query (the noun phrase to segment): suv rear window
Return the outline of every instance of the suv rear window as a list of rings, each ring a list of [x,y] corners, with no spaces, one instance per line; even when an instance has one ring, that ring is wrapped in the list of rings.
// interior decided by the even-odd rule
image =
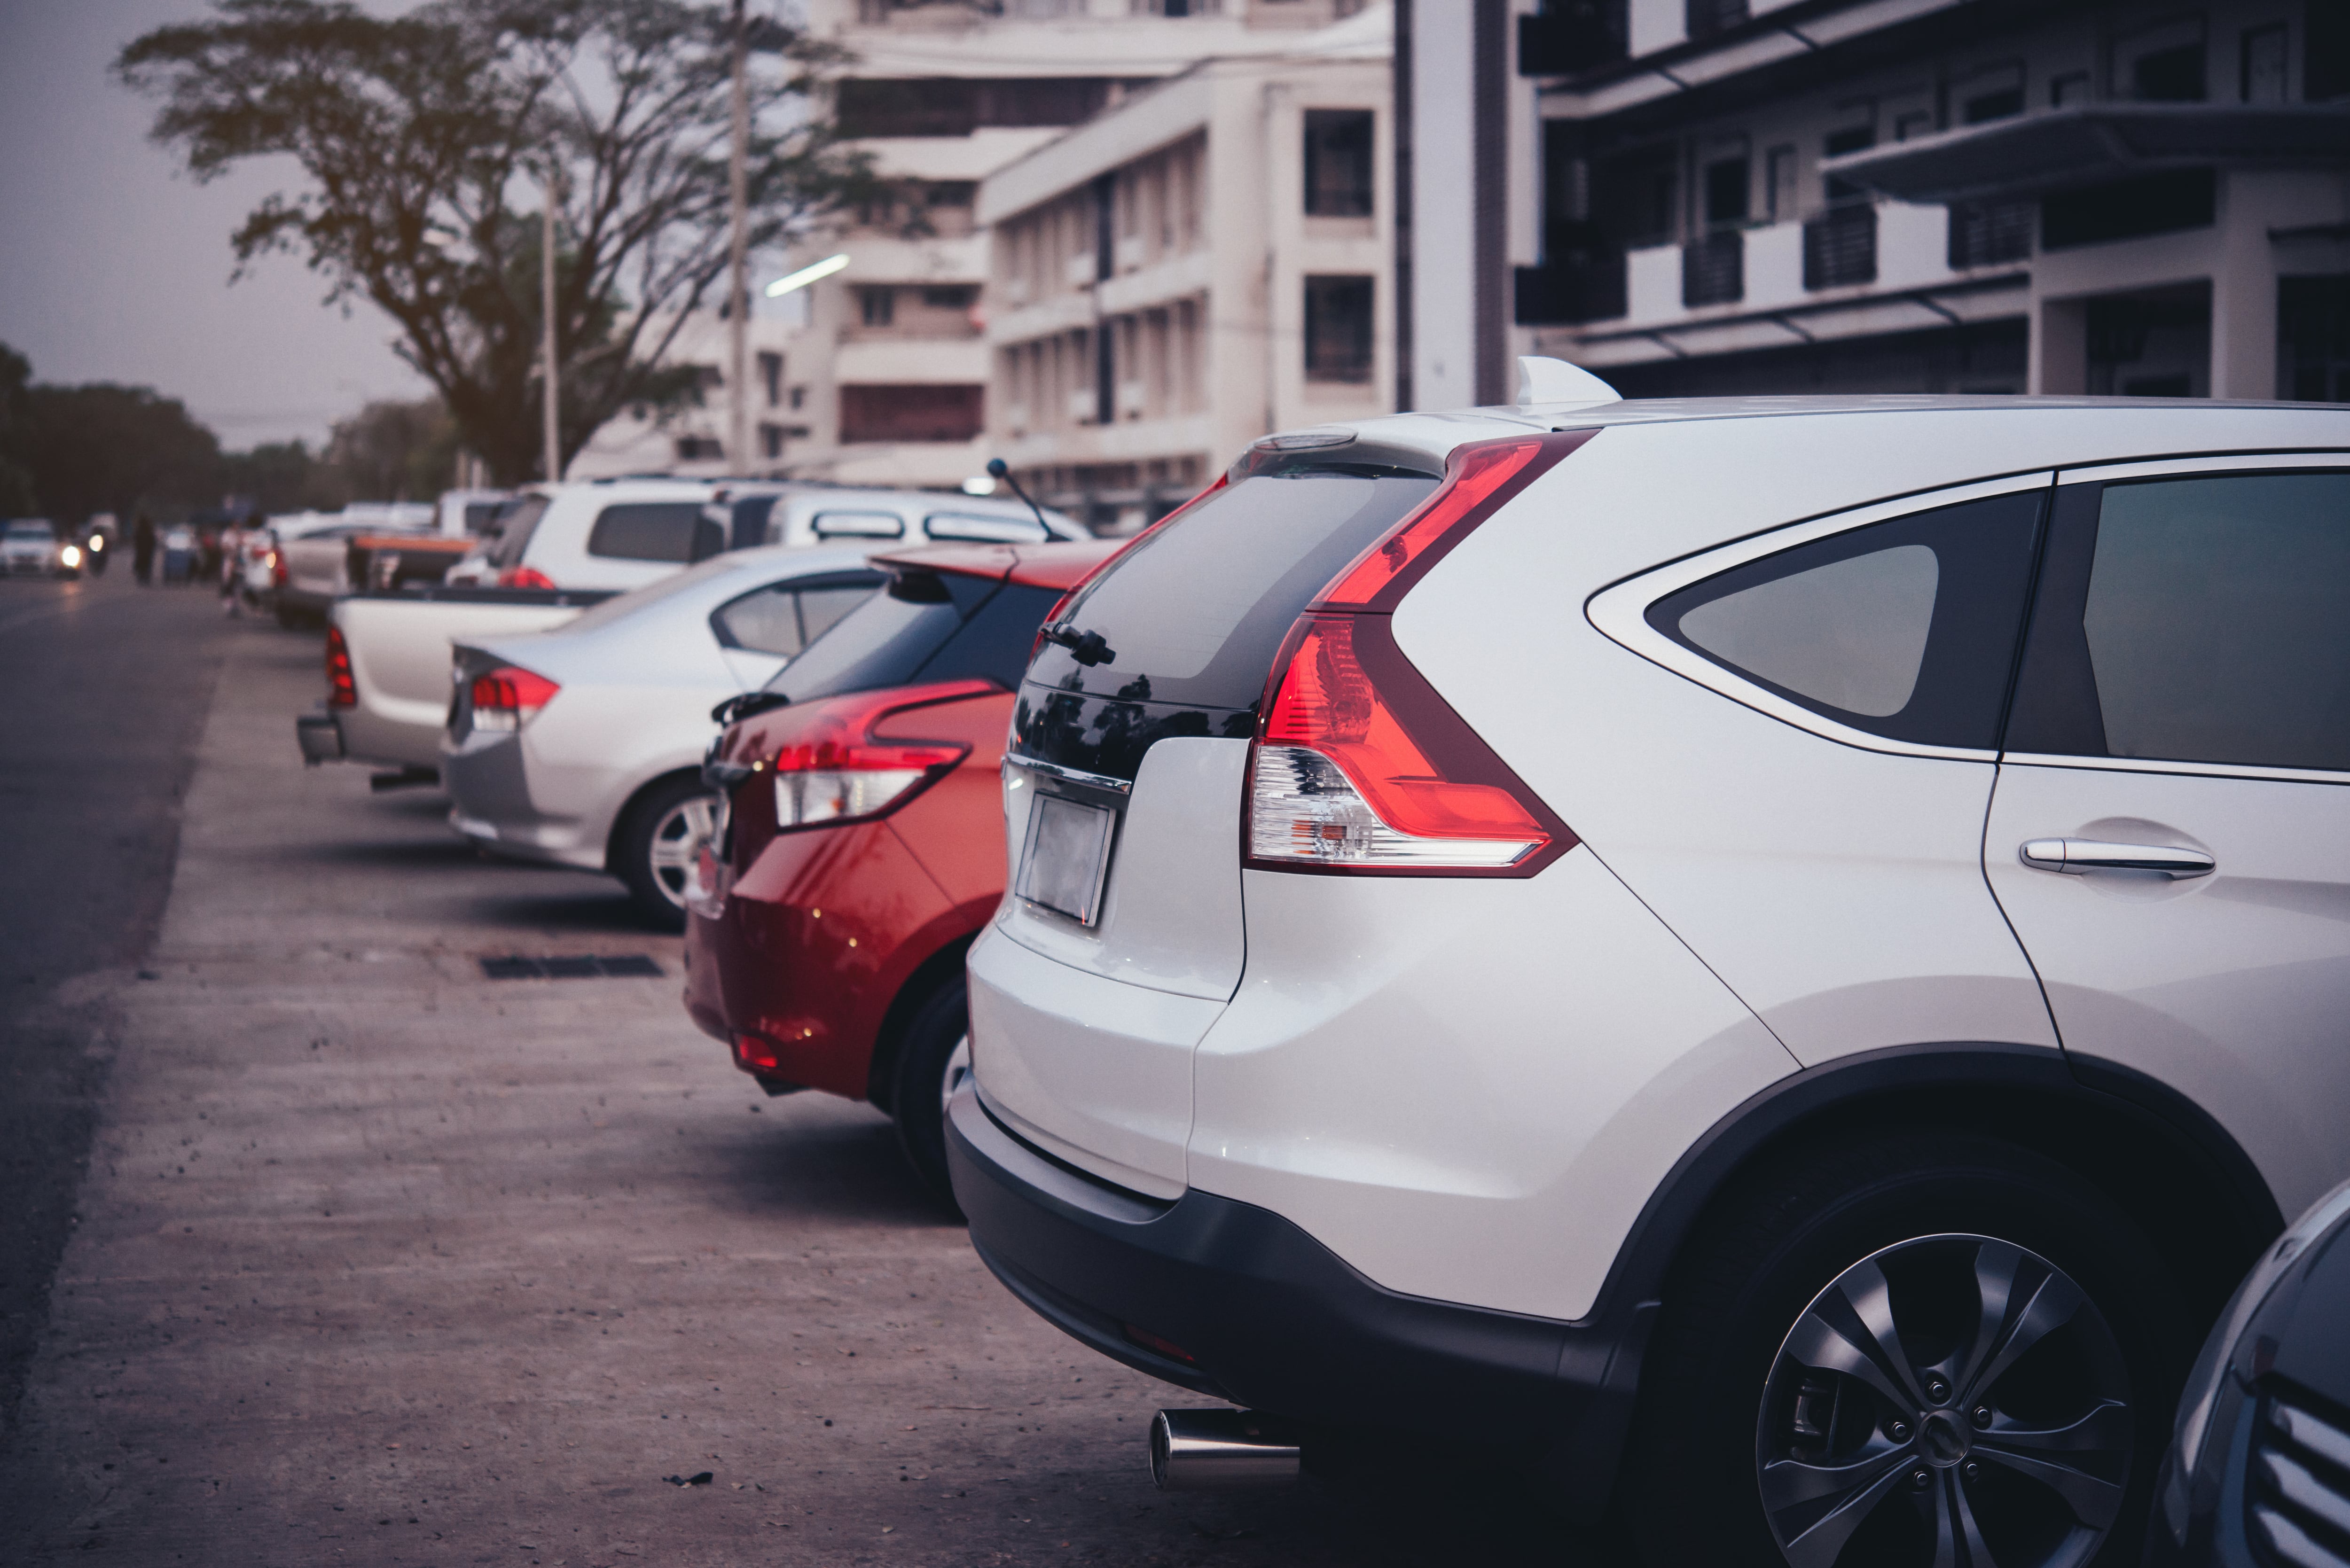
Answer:
[[[599,514],[590,532],[587,547],[588,556],[683,564],[704,559],[722,552],[725,546],[725,529],[703,516],[702,504],[695,502],[622,504],[608,506]]]
[[[1228,711],[1258,703],[1281,642],[1305,605],[1358,554],[1389,531],[1438,487],[1438,476],[1402,471],[1319,467],[1255,474],[1227,485],[1118,557],[1074,603],[1062,619],[1077,633],[1098,632],[1108,645],[1109,659],[1086,666],[1059,646],[1047,646],[1028,674],[1031,683],[1056,691]]]
[[[1043,618],[1062,596],[1056,591],[951,573],[906,572],[893,577],[885,592],[872,595],[820,633],[766,688],[795,702],[897,685],[974,678],[993,680],[1009,691],[1016,687]]]

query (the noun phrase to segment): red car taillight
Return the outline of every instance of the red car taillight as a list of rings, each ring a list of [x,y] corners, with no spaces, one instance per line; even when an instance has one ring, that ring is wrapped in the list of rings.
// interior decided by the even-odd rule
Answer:
[[[325,668],[328,689],[328,706],[335,708],[353,708],[357,706],[355,678],[346,639],[338,627],[330,626],[328,630],[325,649]]]
[[[1409,587],[1482,521],[1594,432],[1586,431],[1476,443],[1454,452],[1444,483],[1385,538],[1361,554],[1299,618],[1276,658],[1249,763],[1246,862],[1259,868],[1378,874],[1532,875],[1579,840],[1443,700],[1395,645],[1389,614]]]
[[[265,559],[273,586],[282,587],[287,585],[289,578],[288,570],[280,553],[273,548],[267,552]]]
[[[893,809],[961,763],[972,750],[967,743],[877,735],[885,721],[928,706],[1001,691],[993,680],[968,680],[874,692],[865,700],[838,699],[811,707],[781,739],[775,755],[753,768],[773,774],[775,821],[779,831],[833,825],[877,816]]]
[[[556,683],[531,671],[515,667],[502,667],[474,678],[470,686],[472,725],[475,731],[515,731],[528,722],[561,689]]]
[[[554,581],[541,571],[530,566],[509,567],[499,575],[498,586],[510,588],[554,589],[556,586]]]

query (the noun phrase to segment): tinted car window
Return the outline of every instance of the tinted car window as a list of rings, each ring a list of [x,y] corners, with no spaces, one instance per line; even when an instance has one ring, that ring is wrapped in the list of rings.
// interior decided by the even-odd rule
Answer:
[[[1984,751],[1995,746],[2020,634],[2045,493],[2033,491],[1939,508],[1832,535],[1749,562],[1668,596],[1649,607],[1646,617],[1655,629],[1767,690],[1842,723],[1899,741]]]
[[[489,560],[499,568],[513,567],[520,563],[530,541],[549,504],[549,497],[534,493],[517,498],[504,509],[495,525],[496,540],[487,553]]]
[[[590,531],[586,550],[592,556],[684,564],[705,558],[724,549],[724,529],[705,518],[699,502],[621,504],[607,506],[598,515]]]
[[[2062,506],[2009,745],[2012,750],[2350,771],[2350,473],[2225,474],[2075,488]]]
[[[1001,543],[1044,543],[1053,536],[1034,519],[944,513],[930,514],[924,521],[925,533],[931,540]]]
[[[910,597],[901,578],[845,615],[773,680],[765,689],[798,701],[903,683],[961,627],[962,616],[951,598],[942,593],[934,597]]]
[[[797,579],[773,585],[733,598],[712,613],[712,626],[723,645],[786,657],[795,656],[847,611],[870,596],[880,580],[879,574],[856,574],[809,586],[811,579]]]
[[[1213,710],[1238,710],[1257,703],[1282,639],[1309,600],[1437,488],[1434,475],[1323,469],[1252,475],[1214,493],[1122,555],[1075,602],[1063,618],[1075,629],[1101,633],[1112,657],[1084,666],[1061,648],[1048,646],[1028,675],[1032,682],[1064,691],[1131,697]]]

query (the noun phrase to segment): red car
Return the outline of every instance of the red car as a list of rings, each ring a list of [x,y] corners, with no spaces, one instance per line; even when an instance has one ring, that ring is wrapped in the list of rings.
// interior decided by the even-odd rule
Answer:
[[[890,581],[787,664],[770,687],[719,710],[730,725],[712,746],[703,774],[725,800],[719,836],[702,854],[689,895],[685,1003],[696,1024],[731,1047],[736,1064],[774,1095],[809,1087],[873,1103],[893,1116],[908,1157],[939,1192],[948,1193],[941,1107],[967,1068],[963,954],[1001,901],[1006,871],[1000,771],[1017,687],[1051,609],[1125,542],[1029,545],[943,545],[874,557]]]

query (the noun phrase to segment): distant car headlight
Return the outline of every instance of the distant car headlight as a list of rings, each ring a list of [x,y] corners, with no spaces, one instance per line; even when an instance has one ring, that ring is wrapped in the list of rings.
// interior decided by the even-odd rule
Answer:
[[[78,546],[69,544],[62,546],[58,553],[58,558],[62,566],[69,569],[78,567],[82,564],[83,553]]]

